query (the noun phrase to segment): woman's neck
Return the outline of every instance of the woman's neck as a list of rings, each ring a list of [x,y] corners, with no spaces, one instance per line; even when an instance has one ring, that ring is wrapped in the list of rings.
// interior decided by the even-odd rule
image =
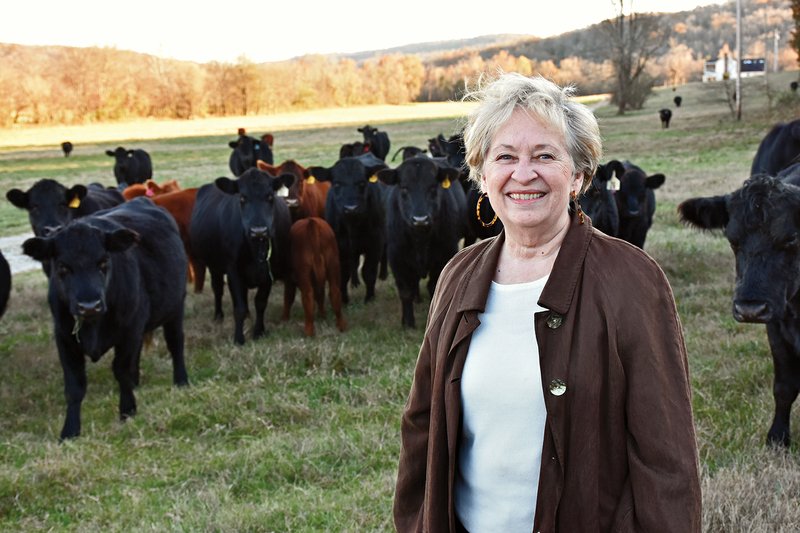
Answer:
[[[551,272],[562,243],[569,228],[569,218],[567,223],[558,229],[554,234],[541,240],[536,240],[535,237],[526,232],[522,239],[513,232],[506,232],[506,237],[498,261],[493,280],[498,283],[505,284],[523,283],[537,280],[547,275]]]

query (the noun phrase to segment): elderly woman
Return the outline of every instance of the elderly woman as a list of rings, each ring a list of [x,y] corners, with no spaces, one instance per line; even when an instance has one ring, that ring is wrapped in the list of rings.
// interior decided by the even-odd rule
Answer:
[[[686,350],[670,285],[658,265],[640,249],[596,231],[575,200],[590,182],[602,152],[597,120],[585,106],[570,100],[571,88],[561,88],[543,78],[504,74],[474,95],[480,104],[470,116],[464,136],[471,176],[489,199],[504,227],[502,234],[460,251],[443,271],[433,299],[409,397],[402,417],[402,446],[394,505],[394,520],[398,531],[469,532],[699,531],[701,499]]]

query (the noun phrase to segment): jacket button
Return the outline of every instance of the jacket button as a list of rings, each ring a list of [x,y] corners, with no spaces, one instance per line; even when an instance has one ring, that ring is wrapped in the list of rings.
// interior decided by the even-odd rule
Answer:
[[[559,379],[553,379],[549,386],[549,392],[555,396],[559,396],[563,395],[566,391],[566,384],[563,380]]]
[[[563,316],[559,314],[551,312],[547,320],[547,326],[552,329],[555,329],[561,326],[563,322]]]

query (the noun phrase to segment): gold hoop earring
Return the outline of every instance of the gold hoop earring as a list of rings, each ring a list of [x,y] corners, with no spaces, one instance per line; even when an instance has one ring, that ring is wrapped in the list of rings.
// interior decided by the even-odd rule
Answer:
[[[476,216],[479,223],[485,228],[493,226],[497,220],[497,214],[495,213],[493,219],[488,223],[484,222],[481,216],[481,202],[489,196],[485,193],[481,193],[478,199],[476,206]]]
[[[580,205],[578,199],[578,194],[574,189],[570,194],[570,199],[574,206],[575,211],[579,219],[579,224],[583,225],[585,221],[585,216]]]

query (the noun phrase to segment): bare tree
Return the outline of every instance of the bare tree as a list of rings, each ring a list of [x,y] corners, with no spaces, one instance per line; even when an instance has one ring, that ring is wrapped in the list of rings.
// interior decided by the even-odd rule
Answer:
[[[628,10],[625,0],[612,0],[617,13],[616,17],[602,22],[601,26],[606,37],[610,60],[613,66],[615,75],[615,88],[613,92],[612,100],[617,106],[620,116],[627,109],[641,109],[650,93],[654,82],[645,70],[648,62],[666,45],[668,38],[668,30],[660,24],[659,17],[649,14],[641,14],[633,11],[633,0],[627,0]]]

